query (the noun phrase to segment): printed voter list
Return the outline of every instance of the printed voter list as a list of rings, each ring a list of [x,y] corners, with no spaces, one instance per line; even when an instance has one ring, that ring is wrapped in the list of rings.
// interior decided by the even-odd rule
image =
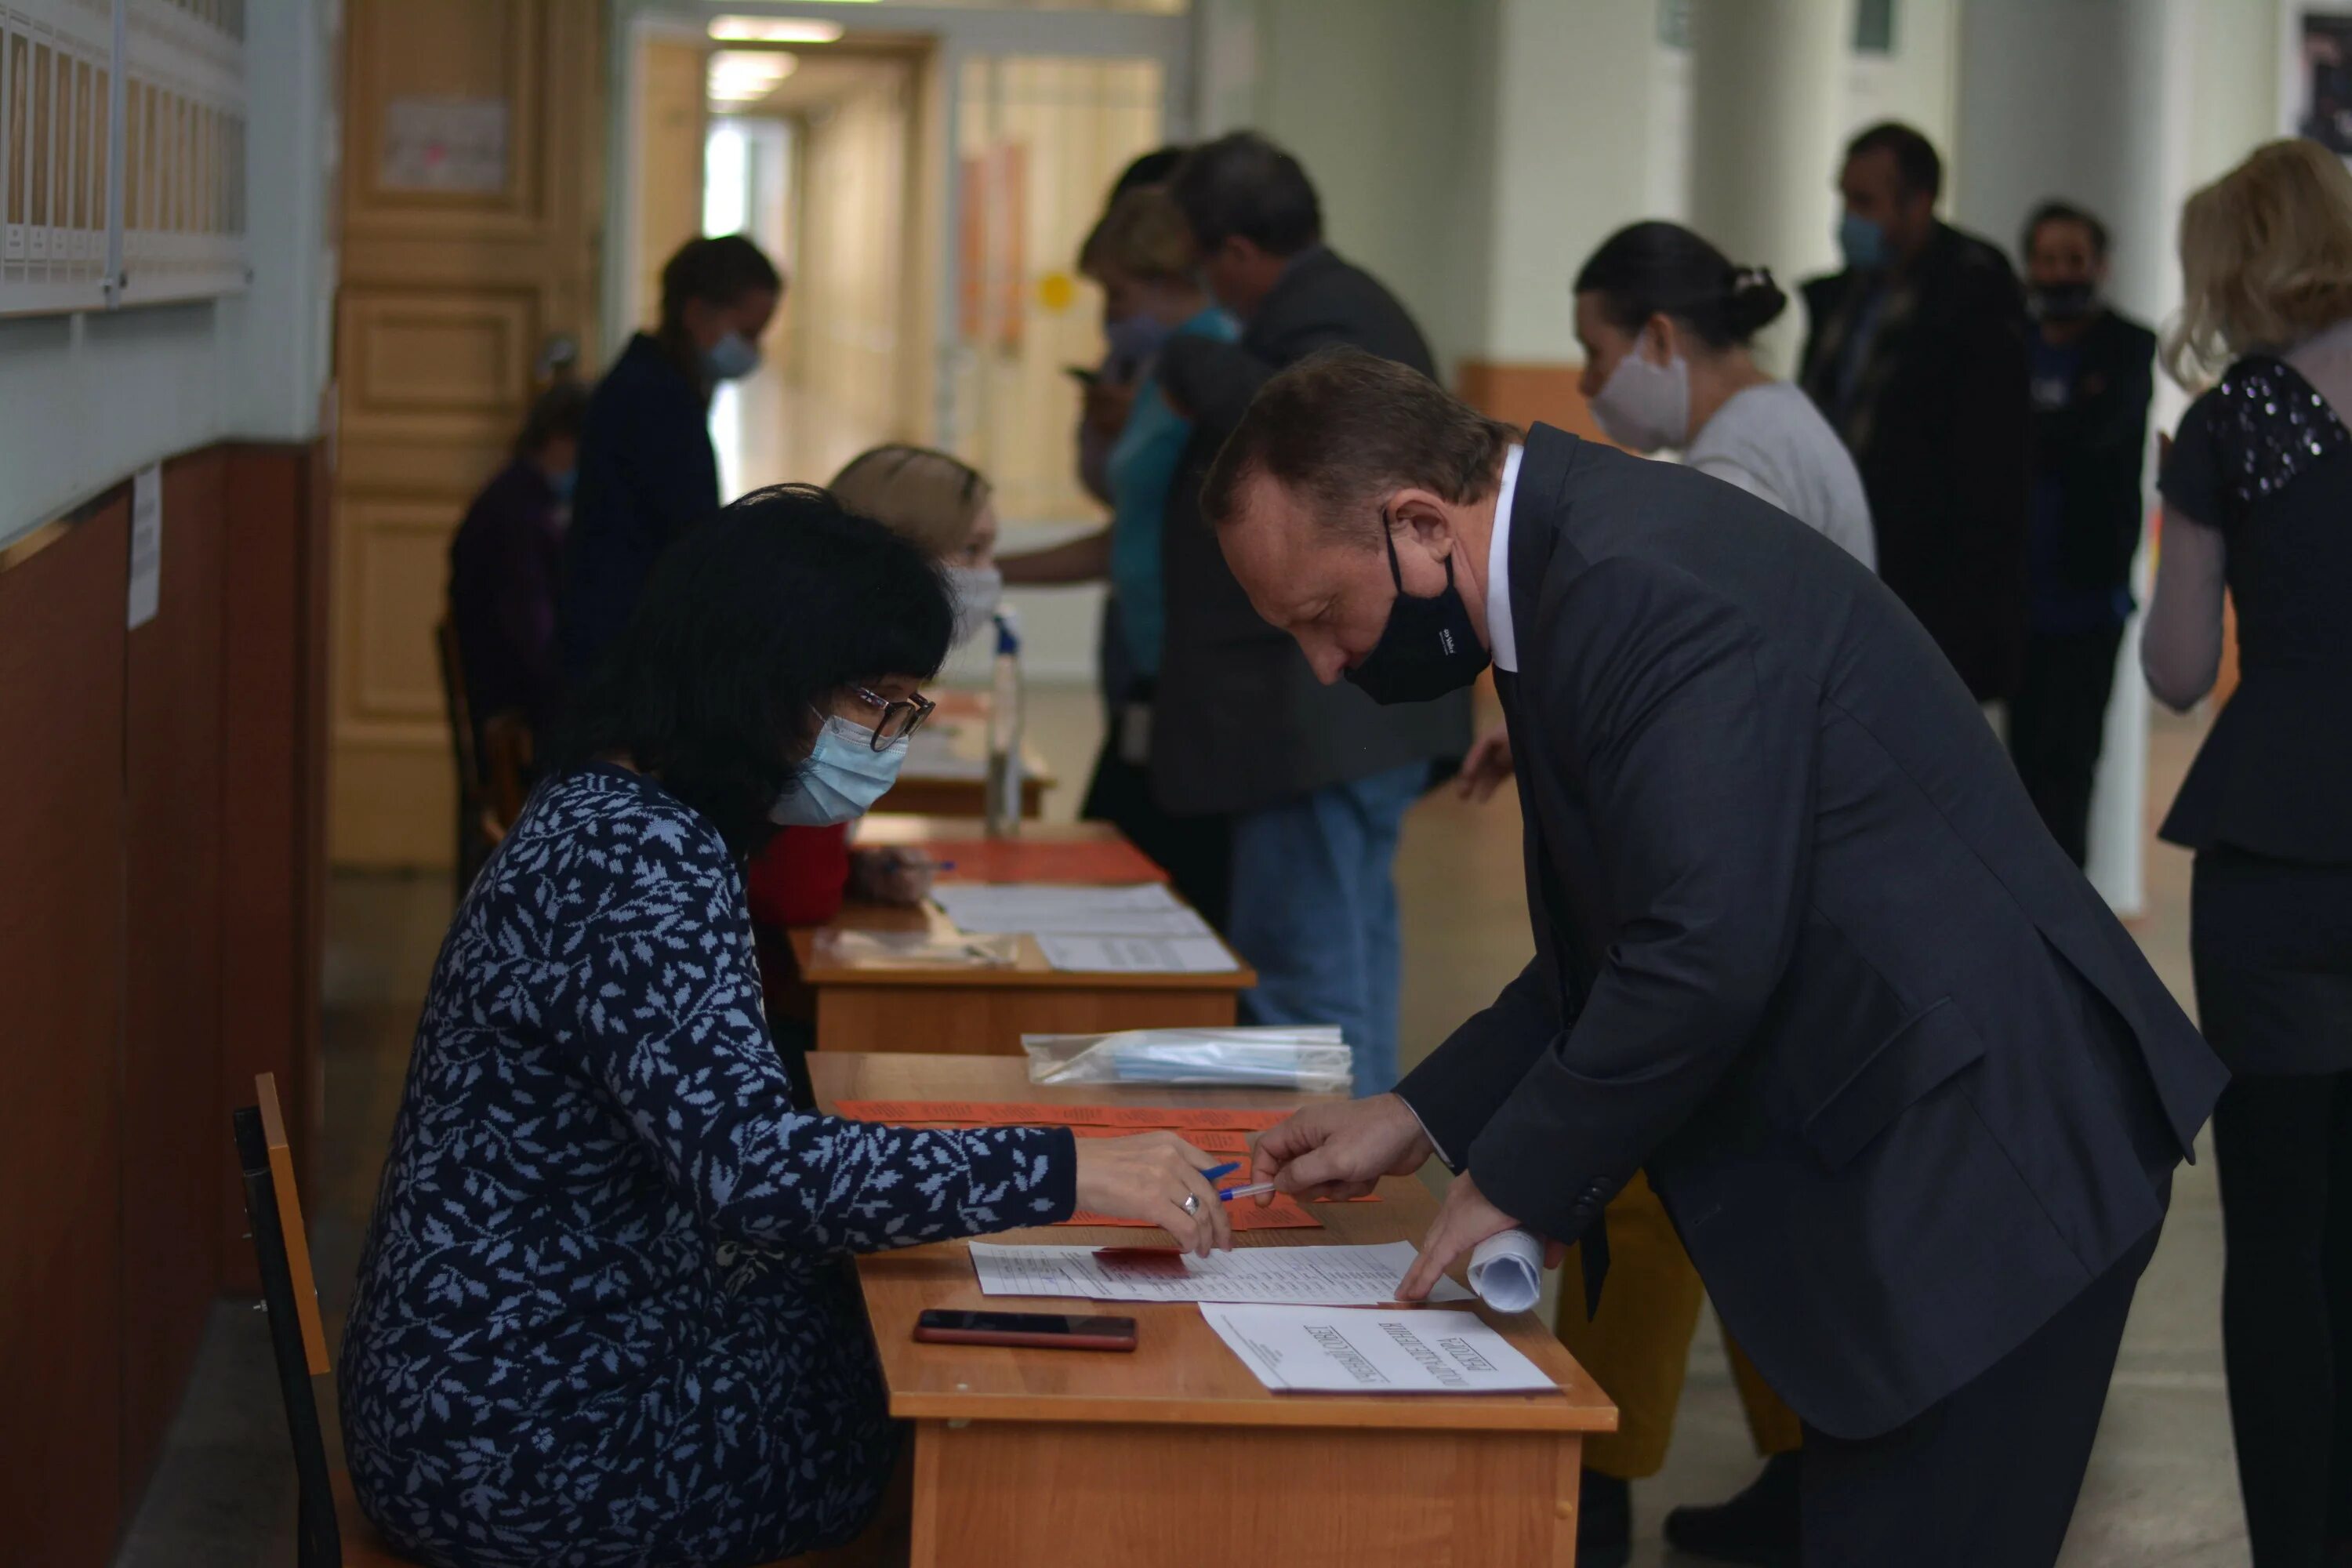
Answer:
[[[1467,1394],[1556,1391],[1557,1384],[1475,1314],[1465,1311],[1203,1304],[1201,1309],[1207,1322],[1269,1389],[1283,1392]]]

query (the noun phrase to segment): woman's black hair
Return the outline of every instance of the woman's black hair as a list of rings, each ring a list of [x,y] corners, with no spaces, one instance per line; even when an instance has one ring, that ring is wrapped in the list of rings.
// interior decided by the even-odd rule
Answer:
[[[552,777],[608,757],[624,757],[713,824],[737,855],[751,856],[773,834],[768,810],[793,780],[833,699],[845,689],[895,676],[926,679],[937,671],[950,646],[955,611],[939,568],[919,548],[870,520],[845,511],[828,491],[803,484],[755,490],[684,534],[662,555],[625,629],[571,706],[546,758]]]
[[[752,292],[782,293],[784,282],[779,270],[755,243],[740,234],[689,239],[666,262],[661,276],[661,304],[657,340],[700,382],[705,379],[685,325],[685,313],[689,301],[699,300],[722,307],[732,306]]]
[[[1653,220],[1630,226],[1611,236],[1588,259],[1575,279],[1574,292],[1599,294],[1606,318],[1627,332],[1637,332],[1654,315],[1663,313],[1687,328],[1708,347],[1717,351],[1743,345],[1784,310],[1788,299],[1765,268],[1737,267],[1708,241],[1680,225]]]

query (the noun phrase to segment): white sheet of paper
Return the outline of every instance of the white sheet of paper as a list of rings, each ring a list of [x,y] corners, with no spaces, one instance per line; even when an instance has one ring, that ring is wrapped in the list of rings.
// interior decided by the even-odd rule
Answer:
[[[972,1242],[970,1251],[983,1294],[995,1296],[1070,1297],[1115,1301],[1224,1301],[1365,1307],[1388,1302],[1418,1254],[1412,1242],[1399,1241],[1381,1245],[1265,1246],[1241,1247],[1203,1259],[1179,1254],[1169,1255],[1183,1265],[1181,1277],[1150,1266],[1103,1258],[1096,1247],[1005,1245]],[[1433,1291],[1432,1300],[1468,1300],[1470,1293],[1447,1278]]]
[[[1163,884],[1101,887],[1051,884],[948,883],[934,889],[933,899],[961,931],[970,933],[1016,932],[1072,935],[1184,938],[1211,935],[1211,929],[1198,913],[1184,906]]]
[[[1463,1394],[1553,1391],[1558,1385],[1473,1312],[1202,1304],[1208,1323],[1269,1389],[1280,1391],[1381,1394]]]
[[[1526,1229],[1514,1227],[1486,1239],[1474,1249],[1466,1272],[1469,1284],[1483,1300],[1499,1311],[1515,1312],[1530,1310],[1539,1299],[1543,1268],[1544,1243]]]
[[[127,604],[127,627],[135,629],[154,619],[159,611],[162,563],[163,491],[161,465],[152,465],[134,473],[133,481]]]
[[[1213,934],[1171,936],[1040,934],[1036,939],[1044,957],[1056,970],[1071,972],[1123,973],[1223,973],[1238,969],[1238,961]]]

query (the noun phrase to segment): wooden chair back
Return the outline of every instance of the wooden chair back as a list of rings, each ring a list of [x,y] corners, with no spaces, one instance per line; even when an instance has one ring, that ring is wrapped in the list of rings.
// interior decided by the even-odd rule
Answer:
[[[501,841],[520,814],[527,796],[534,753],[534,739],[526,716],[517,710],[504,710],[488,715],[482,721],[480,756],[484,831],[494,844]]]

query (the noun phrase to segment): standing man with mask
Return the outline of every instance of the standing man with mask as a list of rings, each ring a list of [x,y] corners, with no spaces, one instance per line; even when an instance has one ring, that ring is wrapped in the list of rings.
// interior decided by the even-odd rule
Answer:
[[[2033,471],[2029,554],[2031,620],[2022,682],[2012,704],[2009,740],[2012,758],[2053,837],[2078,864],[2085,863],[2091,797],[2121,640],[2134,605],[2129,577],[2142,531],[2144,469],[2156,338],[2151,331],[2119,315],[2100,296],[2107,273],[2107,233],[2096,216],[2053,201],[2035,210],[2022,236],[2034,331],[2031,345]]]
[[[1536,427],[1524,440],[1402,367],[1338,350],[1270,383],[1218,458],[1202,502],[1243,590],[1268,622],[1291,633],[1316,675],[1405,699],[1465,687],[1493,660],[1517,758],[1536,957],[1391,1093],[1307,1109],[1256,1140],[1257,1173],[1286,1192],[1349,1196],[1439,1154],[1458,1173],[1399,1295],[1416,1300],[1481,1240],[1515,1226],[1581,1248],[1586,1304],[1598,1302],[1607,1268],[1604,1205],[1645,1169],[1729,1329],[1803,1422],[1802,1562],[1931,1568],[2037,1568],[2055,1562],[2084,1469],[2136,1282],[2155,1246],[2172,1180],[2226,1075],[2098,895],[2052,843],[1969,693],[1916,622],[1858,562],[1786,514],[1721,481]]]
[[[661,315],[656,331],[635,333],[592,395],[583,434],[572,523],[568,533],[559,630],[565,681],[580,686],[625,625],[659,555],[683,531],[716,512],[721,503],[718,459],[708,428],[709,404],[719,384],[751,374],[761,363],[758,342],[783,300],[782,275],[750,238],[735,235],[690,240],[673,255],[663,269]]]
[[[1392,866],[1405,811],[1469,746],[1468,693],[1431,693],[1435,700],[1383,709],[1361,689],[1320,684],[1292,642],[1256,617],[1197,513],[1200,476],[1267,378],[1317,349],[1344,343],[1433,374],[1428,345],[1402,305],[1376,280],[1325,245],[1318,194],[1296,160],[1258,135],[1242,132],[1197,148],[1177,170],[1170,188],[1193,232],[1209,290],[1244,327],[1237,344],[1195,334],[1170,340],[1157,371],[1170,405],[1194,423],[1163,521],[1165,630],[1150,746],[1154,792],[1171,813],[1234,813],[1228,938],[1260,977],[1243,1003],[1252,1023],[1339,1024],[1353,1049],[1358,1088],[1382,1090],[1396,1078],[1400,923]]]
[[[2015,277],[1998,247],[1937,220],[1942,163],[1931,143],[1912,128],[1888,122],[1865,131],[1850,144],[1839,184],[1844,205],[1839,237],[1847,268],[1803,287],[1811,322],[1800,379],[1850,448],[1862,473],[1875,529],[1880,575],[1927,627],[1980,704],[2011,698],[2022,669],[2027,621],[2026,552],[2029,432],[2024,309]]]

